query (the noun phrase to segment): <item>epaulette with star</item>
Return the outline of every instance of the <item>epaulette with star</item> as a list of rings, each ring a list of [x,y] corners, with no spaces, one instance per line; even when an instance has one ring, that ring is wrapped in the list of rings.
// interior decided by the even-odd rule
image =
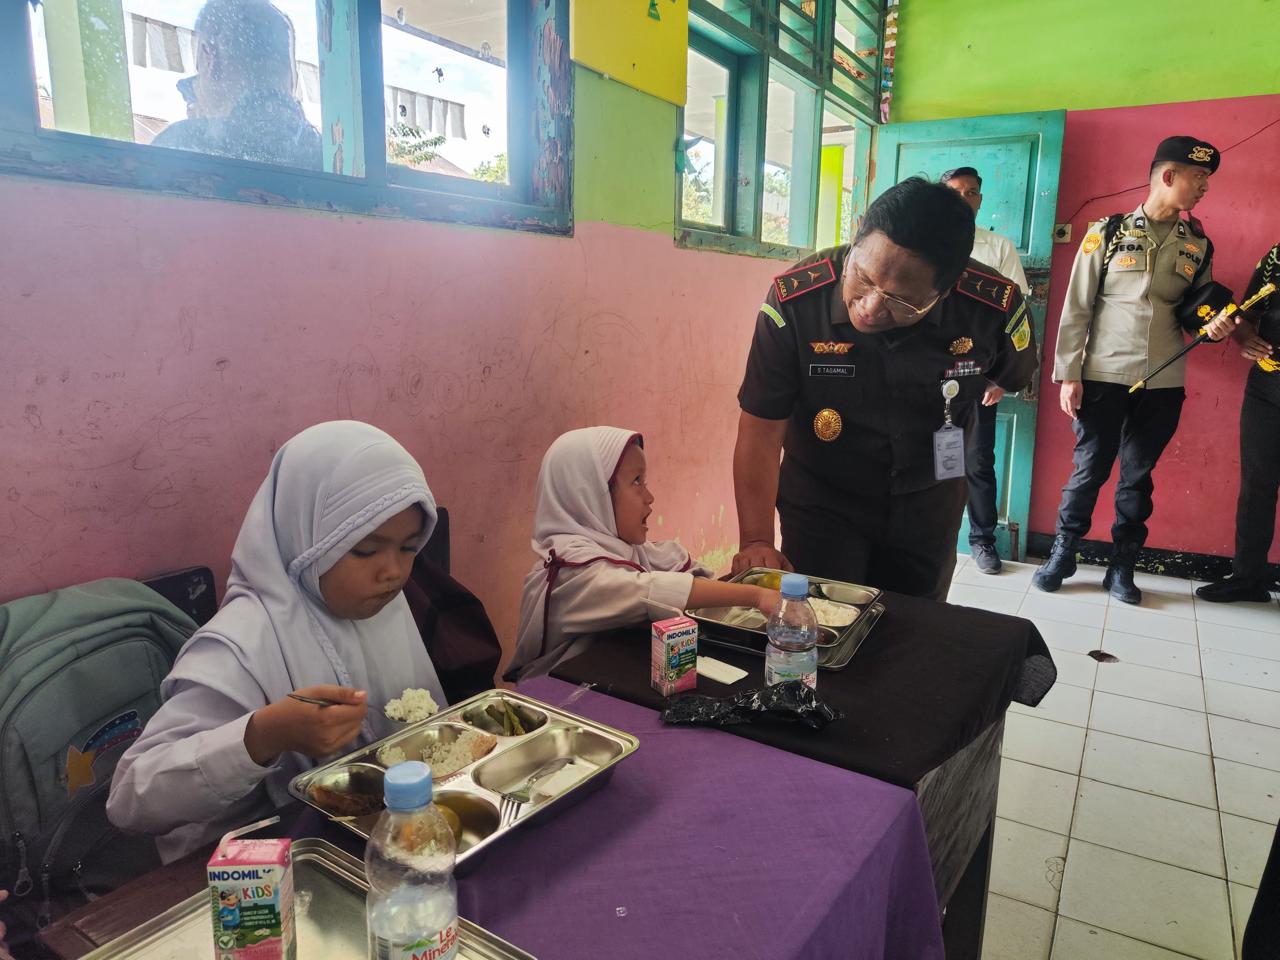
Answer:
[[[957,292],[1003,312],[1008,312],[1014,299],[1013,293],[1016,288],[1014,282],[999,276],[978,271],[970,267],[965,269],[955,286]]]
[[[831,259],[824,260],[796,268],[775,278],[773,282],[779,302],[786,302],[797,297],[835,282],[837,277]]]

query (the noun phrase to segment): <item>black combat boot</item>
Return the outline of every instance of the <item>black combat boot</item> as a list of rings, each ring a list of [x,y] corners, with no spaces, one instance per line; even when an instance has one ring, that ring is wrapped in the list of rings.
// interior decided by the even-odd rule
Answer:
[[[1271,598],[1264,581],[1246,577],[1233,576],[1202,586],[1195,591],[1196,597],[1207,601],[1219,603],[1230,603],[1239,601],[1258,602],[1270,602]]]
[[[1114,598],[1128,604],[1136,605],[1141,603],[1142,595],[1140,589],[1134,584],[1134,577],[1137,546],[1132,544],[1116,545],[1116,547],[1104,577],[1103,586]]]
[[[1078,540],[1073,536],[1060,534],[1055,537],[1049,557],[1033,576],[1033,583],[1038,589],[1048,592],[1055,592],[1060,588],[1062,581],[1074,575],[1076,571],[1076,551]]]

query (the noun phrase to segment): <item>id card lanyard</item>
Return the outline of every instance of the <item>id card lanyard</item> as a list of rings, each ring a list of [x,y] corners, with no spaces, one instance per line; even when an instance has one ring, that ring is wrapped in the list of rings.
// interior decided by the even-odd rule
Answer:
[[[951,379],[944,382],[941,388],[944,399],[944,423],[933,435],[934,450],[935,480],[953,479],[965,476],[964,439],[964,431],[953,424],[951,412],[951,401],[958,396],[960,389],[957,380]]]

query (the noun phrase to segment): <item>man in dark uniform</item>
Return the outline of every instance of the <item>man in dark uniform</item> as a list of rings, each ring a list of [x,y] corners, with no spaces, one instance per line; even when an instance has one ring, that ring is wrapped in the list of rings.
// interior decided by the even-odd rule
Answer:
[[[1111,217],[1090,227],[1077,253],[1062,308],[1052,378],[1061,383],[1060,407],[1071,419],[1076,438],[1073,472],[1063,489],[1051,554],[1032,579],[1037,588],[1051,593],[1076,572],[1076,548],[1089,529],[1097,498],[1118,457],[1120,465],[1112,530],[1113,550],[1103,587],[1120,602],[1139,604],[1142,596],[1133,579],[1136,556],[1148,536],[1146,521],[1153,512],[1153,469],[1177,428],[1184,399],[1185,358],[1146,380],[1146,388],[1132,394],[1129,388],[1185,344],[1182,302],[1212,282],[1212,245],[1196,220],[1179,216],[1192,210],[1207,191],[1209,177],[1217,170],[1221,156],[1214,146],[1190,136],[1174,136],[1159,143],[1150,167],[1148,198],[1130,214]]]
[[[1273,294],[1259,301],[1232,334],[1242,348],[1242,356],[1258,362],[1249,372],[1243,398],[1240,425],[1241,481],[1237,507],[1235,551],[1232,576],[1197,589],[1197,597],[1213,602],[1270,601],[1267,557],[1272,543],[1276,517],[1277,492],[1280,487],[1280,366],[1272,358],[1274,344],[1280,343],[1280,294]],[[1260,260],[1246,290],[1245,300],[1255,295],[1268,282],[1280,285],[1280,244],[1276,245]]]
[[[852,244],[811,255],[775,280],[760,311],[739,397],[741,412],[734,461],[735,492],[740,524],[740,551],[734,559],[734,572],[753,566],[779,567],[944,600],[955,564],[957,535],[967,497],[963,459],[964,436],[989,380],[1012,392],[1026,387],[1035,369],[1036,353],[1030,315],[1015,283],[970,260],[975,220],[965,200],[949,188],[914,177],[890,189],[870,206]],[[782,553],[774,547],[774,505],[781,517]]]

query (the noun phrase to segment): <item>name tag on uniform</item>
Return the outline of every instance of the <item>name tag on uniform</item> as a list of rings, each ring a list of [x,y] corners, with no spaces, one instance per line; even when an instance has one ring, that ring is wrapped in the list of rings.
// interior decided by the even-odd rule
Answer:
[[[836,364],[814,363],[809,365],[809,377],[842,377],[851,378],[855,376],[855,364]]]
[[[940,481],[965,476],[965,461],[964,452],[965,444],[964,431],[952,425],[946,425],[933,433],[935,470],[935,478]]]

